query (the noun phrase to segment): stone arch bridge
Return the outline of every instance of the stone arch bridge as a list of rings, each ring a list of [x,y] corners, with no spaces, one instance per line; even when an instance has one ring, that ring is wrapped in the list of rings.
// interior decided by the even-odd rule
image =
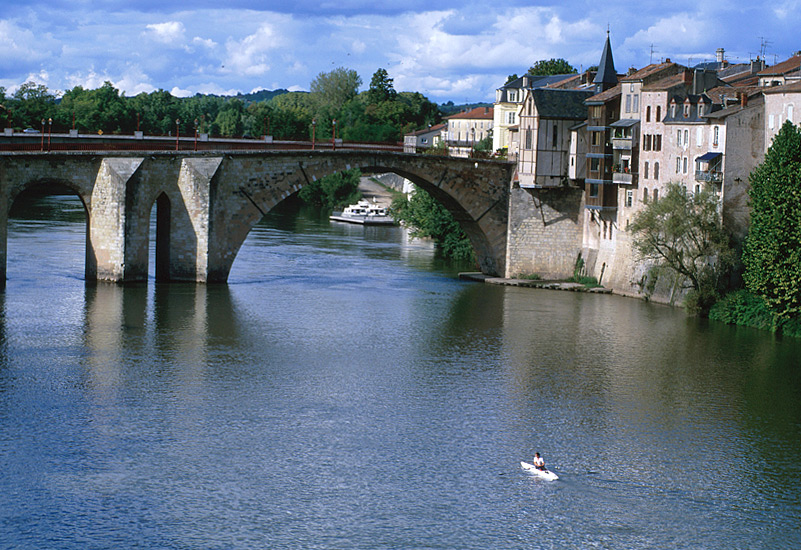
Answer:
[[[156,278],[163,281],[226,282],[235,257],[249,232],[265,213],[312,181],[332,173],[357,167],[366,173],[393,172],[410,180],[440,201],[457,219],[474,245],[482,272],[495,275],[504,274],[510,187],[514,167],[513,163],[378,151],[231,151],[227,152],[195,152],[105,153],[98,152],[0,153],[0,283],[5,283],[6,269],[8,212],[14,200],[22,191],[38,185],[55,184],[68,188],[81,198],[87,215],[86,279],[128,282],[147,280],[150,219],[153,204],[157,205],[156,253]]]

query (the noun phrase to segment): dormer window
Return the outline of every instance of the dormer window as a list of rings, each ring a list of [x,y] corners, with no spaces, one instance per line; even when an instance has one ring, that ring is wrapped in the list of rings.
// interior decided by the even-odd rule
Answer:
[[[517,96],[516,91],[510,90],[509,93],[509,101],[514,103],[515,102],[517,101]]]
[[[690,110],[690,106],[689,102],[686,102],[684,105],[684,117],[687,118],[689,117]]]
[[[676,114],[676,106],[675,102],[673,103],[671,103],[671,117],[674,118],[675,118]]]

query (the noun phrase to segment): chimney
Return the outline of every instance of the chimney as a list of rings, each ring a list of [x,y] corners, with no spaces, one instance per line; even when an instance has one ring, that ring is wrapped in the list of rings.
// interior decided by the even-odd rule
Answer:
[[[528,88],[529,86],[529,77],[524,75],[522,79],[522,87],[524,88]]]
[[[740,101],[741,107],[745,108],[747,106],[748,102],[748,96],[747,92],[741,92],[740,95]]]
[[[716,60],[718,64],[722,64],[725,60],[725,52],[724,48],[717,48],[716,53]]]
[[[682,75],[683,77],[683,82],[686,84],[692,84],[693,80],[693,72],[689,70],[684,70]]]
[[[489,107],[484,106],[486,107],[484,107],[484,112],[485,114],[489,114]]]

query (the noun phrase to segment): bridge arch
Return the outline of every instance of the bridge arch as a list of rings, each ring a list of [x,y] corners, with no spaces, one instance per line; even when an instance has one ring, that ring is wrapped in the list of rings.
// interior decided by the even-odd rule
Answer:
[[[233,191],[232,198],[212,215],[212,226],[217,229],[211,235],[209,257],[209,281],[226,281],[236,255],[248,234],[264,214],[314,180],[341,171],[358,168],[366,173],[391,172],[402,176],[429,193],[451,213],[463,229],[473,245],[482,271],[491,274],[503,274],[505,265],[508,200],[512,169],[509,163],[394,153],[330,152],[282,154],[279,164],[267,155],[249,157],[239,156],[224,160],[225,176],[218,181],[219,187]],[[239,184],[235,179],[239,173]]]

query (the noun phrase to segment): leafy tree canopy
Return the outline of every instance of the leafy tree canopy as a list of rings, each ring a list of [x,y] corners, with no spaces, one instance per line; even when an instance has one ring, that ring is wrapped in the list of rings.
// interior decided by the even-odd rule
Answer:
[[[569,62],[562,58],[554,58],[547,60],[538,60],[533,66],[528,69],[527,74],[529,75],[542,76],[564,74],[573,74],[577,73],[577,69],[572,66]]]
[[[763,298],[781,322],[801,316],[801,129],[787,120],[775,138],[762,163],[750,175],[750,193],[751,205],[750,228],[743,250],[744,278],[747,289]]]
[[[388,73],[384,68],[380,68],[373,74],[368,92],[367,93],[367,102],[371,105],[395,100],[397,93],[394,88],[393,83],[393,79],[389,77]]]
[[[718,198],[714,192],[707,190],[691,195],[682,184],[668,182],[665,196],[648,204],[645,208],[636,214],[629,228],[634,236],[633,242],[635,250],[644,258],[653,260],[688,280],[693,292],[690,297],[699,313],[706,313],[716,300],[726,270],[733,261],[733,253],[729,243],[729,237],[723,228],[718,209]]]
[[[340,67],[326,73],[322,72],[310,83],[310,90],[315,96],[320,106],[331,109],[336,110],[340,109],[345,103],[357,95],[359,86],[362,84],[361,78],[355,70]]]

